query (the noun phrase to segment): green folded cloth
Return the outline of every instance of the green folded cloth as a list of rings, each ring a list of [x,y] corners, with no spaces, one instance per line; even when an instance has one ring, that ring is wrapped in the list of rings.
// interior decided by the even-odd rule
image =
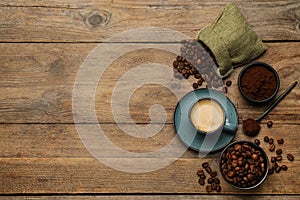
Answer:
[[[205,27],[201,29],[198,35],[198,40],[202,41],[206,46],[208,46],[214,55],[218,65],[218,71],[221,77],[226,77],[233,71],[233,67],[247,63],[254,59],[263,53],[266,49],[265,45],[261,41],[256,34],[249,26],[247,22],[242,14],[238,8],[234,3],[228,3],[224,9],[221,14],[211,26]]]

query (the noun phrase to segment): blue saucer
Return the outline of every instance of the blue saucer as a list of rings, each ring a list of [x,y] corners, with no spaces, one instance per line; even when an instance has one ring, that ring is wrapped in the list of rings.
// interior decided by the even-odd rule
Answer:
[[[215,90],[209,89],[197,89],[186,94],[178,103],[175,110],[174,115],[174,126],[177,134],[184,144],[196,151],[208,153],[217,151],[221,149],[231,142],[235,135],[236,131],[238,127],[238,116],[234,105],[226,96],[219,92]],[[222,130],[216,133],[210,134],[199,134],[192,124],[189,119],[189,112],[192,106],[199,100],[206,98],[210,98],[217,101],[224,108],[225,114],[225,122],[224,126]]]

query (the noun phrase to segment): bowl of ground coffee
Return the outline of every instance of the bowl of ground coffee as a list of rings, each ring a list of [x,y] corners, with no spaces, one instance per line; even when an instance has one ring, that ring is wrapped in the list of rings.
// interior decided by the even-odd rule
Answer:
[[[261,104],[268,102],[275,97],[279,89],[280,85],[280,80],[278,75],[275,69],[269,65],[265,63],[261,62],[253,62],[242,69],[239,75],[238,80],[238,86],[241,93],[243,97],[247,99],[250,103]]]
[[[221,155],[219,163],[221,173],[223,178],[231,185],[236,188],[241,189],[252,189],[258,186],[263,183],[267,176],[269,168],[269,164],[267,155],[263,149],[257,145],[251,142],[245,141],[238,141],[230,144],[224,149]]]

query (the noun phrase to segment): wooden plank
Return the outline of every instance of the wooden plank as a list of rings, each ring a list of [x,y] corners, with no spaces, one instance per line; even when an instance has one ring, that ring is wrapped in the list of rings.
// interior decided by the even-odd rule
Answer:
[[[64,158],[91,158],[92,156],[88,151],[81,140],[82,134],[80,138],[74,124],[0,124],[0,131],[1,138],[0,143],[0,158],[55,158],[59,157]],[[142,153],[156,151],[171,143],[174,138],[172,151],[166,152],[163,156],[170,158],[174,158],[175,153],[184,150],[183,143],[177,138],[173,125],[169,124],[164,125],[161,131],[159,131],[151,137],[145,138],[132,137],[129,133],[122,130],[115,124],[100,124],[104,135],[115,145],[129,152]],[[298,134],[299,125],[284,125],[275,123],[272,128],[267,128],[266,124],[262,124],[260,133],[257,137],[262,143],[261,146],[268,152],[268,145],[262,142],[263,137],[267,135],[276,139],[285,138],[285,143],[282,148],[293,154],[297,157],[300,157]],[[254,139],[245,135],[242,131],[242,125],[239,125],[234,141],[245,140],[254,141]],[[182,158],[199,158],[198,152],[188,149],[183,153]],[[102,151],[102,156],[110,158],[113,157],[118,157],[118,155],[113,155],[112,152],[104,152],[102,145],[92,147],[96,150]],[[210,158],[218,158],[221,152],[216,152],[209,155]],[[88,129],[90,125],[82,125]],[[160,125],[155,125],[153,129],[157,128]],[[267,153],[271,156],[274,153]],[[125,125],[129,127],[133,125]]]
[[[94,48],[97,44],[0,44],[1,59],[0,78],[0,123],[73,123],[72,104],[72,93],[74,81],[79,68],[90,51]],[[127,72],[140,64],[152,62],[171,66],[176,54],[152,48],[157,44],[135,44],[144,48],[136,51],[129,52],[115,60],[104,73],[99,83],[96,91],[95,106],[98,119],[100,123],[115,123],[111,110],[111,98],[112,92],[118,80]],[[173,123],[173,112],[178,100],[169,89],[158,85],[144,85],[133,93],[129,101],[131,118],[137,123],[149,123],[150,119],[147,111],[155,103],[163,105],[167,112],[167,123]],[[268,50],[259,60],[269,63],[278,71],[281,81],[280,93],[292,82],[299,79],[300,73],[300,55],[299,43],[294,42],[290,43],[281,43],[267,44]],[[299,84],[267,117],[263,122],[270,119],[277,123],[299,124],[300,119]],[[228,96],[235,105],[238,111],[240,121],[249,117],[256,117],[264,111],[265,107],[254,107],[247,104],[240,94],[237,87],[237,77],[240,70],[238,67],[227,80],[232,80],[233,84],[228,90]],[[175,79],[169,82],[170,88],[176,87],[182,83]],[[151,71],[150,75],[154,77],[161,76],[160,71]],[[92,84],[88,77],[83,80],[83,84],[88,86]],[[121,115],[121,122],[129,123],[128,119]],[[154,122],[161,124],[162,120],[155,119]],[[82,111],[82,116],[88,115]],[[124,84],[125,90],[128,85]],[[142,79],[138,76],[136,80]],[[160,115],[160,112],[153,114]],[[164,44],[170,46],[174,44]],[[188,91],[192,90],[191,86]]]
[[[211,24],[221,12],[227,1],[218,1],[212,2],[208,0],[203,1],[191,0],[193,1],[180,2],[171,0],[162,2],[158,0],[154,1],[150,0],[144,1],[124,1],[120,0],[110,1],[92,1],[88,0],[80,1],[76,1],[66,0],[62,1],[54,0],[40,1],[32,0],[24,2],[4,0],[0,4],[0,11],[1,15],[0,22],[0,42],[98,42],[123,31],[135,28],[151,26],[167,28],[182,32],[191,37],[195,37],[199,30],[203,27]],[[300,40],[299,27],[299,1],[295,0],[289,1],[269,1],[255,2],[246,0],[236,2],[242,11],[249,23],[261,38],[265,40]],[[157,37],[154,41],[158,41]],[[169,37],[166,41],[170,41]]]
[[[195,200],[199,199],[208,200],[213,200],[224,199],[233,200],[246,199],[246,200],[250,199],[249,195],[225,195],[227,196],[221,195],[196,195],[198,194],[192,195],[175,195],[177,194],[169,195],[142,195],[135,194],[131,195],[67,195],[37,196],[5,196],[1,198],[4,200],[21,200],[26,199],[24,200],[31,199],[31,200],[38,199],[43,199],[47,200],[48,199],[52,200],[61,199],[65,200],[66,199],[76,199],[74,200],[81,199],[87,200],[104,199],[111,199],[132,200],[130,199],[136,200],[151,199],[149,200],[155,199],[178,200],[184,199],[189,200]],[[256,195],[256,198],[269,200],[270,199],[279,199],[292,200],[296,198],[299,198],[299,195]]]
[[[201,168],[201,163],[205,161],[209,161],[213,169],[218,170],[216,159],[212,160],[207,158],[203,159],[187,159],[181,158],[165,168],[151,172],[138,174],[121,172],[105,166],[93,158],[29,158],[25,159],[19,158],[14,159],[10,158],[8,159],[2,158],[0,161],[0,183],[1,181],[0,191],[2,194],[25,193],[37,193],[41,194],[54,193],[67,193],[71,194],[78,193],[187,193],[206,194],[205,187],[200,187],[197,181],[196,171]],[[289,194],[291,193],[300,195],[299,186],[300,182],[299,177],[299,158],[293,162],[283,161],[289,167],[288,171],[274,174],[268,177],[264,183],[258,188],[251,190],[239,190],[232,187],[223,180],[221,180],[222,194]],[[156,163],[158,161],[154,158],[150,158],[144,161]],[[289,185],[289,187],[284,186]]]

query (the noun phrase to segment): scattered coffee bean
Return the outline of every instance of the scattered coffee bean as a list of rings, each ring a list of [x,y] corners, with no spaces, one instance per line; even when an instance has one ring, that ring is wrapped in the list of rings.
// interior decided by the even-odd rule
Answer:
[[[260,145],[260,140],[256,139],[255,138],[254,142],[256,145]]]
[[[282,157],[283,156],[280,155],[276,156],[276,160],[279,161],[283,160],[282,159]]]
[[[276,149],[276,154],[279,155],[283,154],[282,153],[282,149],[278,149],[277,151]]]
[[[211,185],[207,185],[206,187],[206,191],[209,193],[212,192],[212,188]]]
[[[274,169],[272,168],[270,168],[268,172],[269,175],[274,173]]]
[[[214,181],[213,180],[212,178],[208,178],[207,182],[209,183],[207,184],[210,184]]]
[[[209,174],[211,174],[212,170],[211,167],[207,166],[209,167],[205,168],[206,172]]]
[[[279,139],[277,140],[278,144],[283,144],[284,143],[284,139]]]
[[[267,127],[270,128],[272,127],[273,123],[272,121],[268,121],[267,123]]]
[[[269,142],[269,137],[267,136],[265,136],[264,139],[265,142]]]
[[[210,173],[211,177],[216,177],[217,176],[217,172],[215,171],[213,171]]]
[[[232,81],[228,80],[227,82],[226,80],[226,86],[229,87],[232,85]]]
[[[276,157],[271,157],[271,162],[274,163],[276,162]]]
[[[285,165],[282,165],[281,168],[283,171],[287,171],[288,169],[289,168]]]
[[[209,163],[208,162],[204,162],[202,165],[202,166],[204,169],[208,167],[209,167]]]
[[[222,90],[222,91],[225,95],[228,91],[227,87],[223,87]]]
[[[206,190],[207,192],[211,192],[215,190],[215,191],[220,192],[221,190],[220,183],[220,179],[216,177],[218,173],[217,172],[217,171],[212,170],[208,162],[203,162],[202,165],[203,169],[199,169],[197,172],[198,177],[199,175],[198,183],[202,186],[206,185],[205,184],[205,181],[206,177],[204,171],[204,170],[211,176],[207,179],[207,183],[210,184],[206,186]]]
[[[198,177],[199,176],[204,175],[204,171],[201,169],[200,168],[197,172]]]
[[[200,178],[204,180],[206,179],[206,177],[203,173],[201,176],[200,174]]]
[[[269,140],[269,144],[273,144],[274,142],[273,138],[270,138]]]
[[[193,83],[193,88],[196,89],[198,88],[198,83]]]
[[[200,178],[198,181],[198,183],[202,186],[206,185],[205,184],[205,181],[204,180]]]
[[[219,178],[214,178],[213,181],[217,184],[221,183],[220,182]]]
[[[278,166],[277,162],[276,162],[272,164],[272,168],[275,169],[279,168],[278,167]]]
[[[287,154],[287,159],[290,161],[294,161],[294,156],[291,154]]]
[[[275,145],[273,144],[271,144],[269,148],[269,149],[272,153],[275,149]]]
[[[217,192],[221,192],[221,186],[219,184],[216,189]]]
[[[275,171],[277,173],[279,173],[281,170],[281,166],[280,166],[276,168]]]
[[[217,184],[213,182],[212,182],[211,186],[212,190],[216,190],[217,186]]]

